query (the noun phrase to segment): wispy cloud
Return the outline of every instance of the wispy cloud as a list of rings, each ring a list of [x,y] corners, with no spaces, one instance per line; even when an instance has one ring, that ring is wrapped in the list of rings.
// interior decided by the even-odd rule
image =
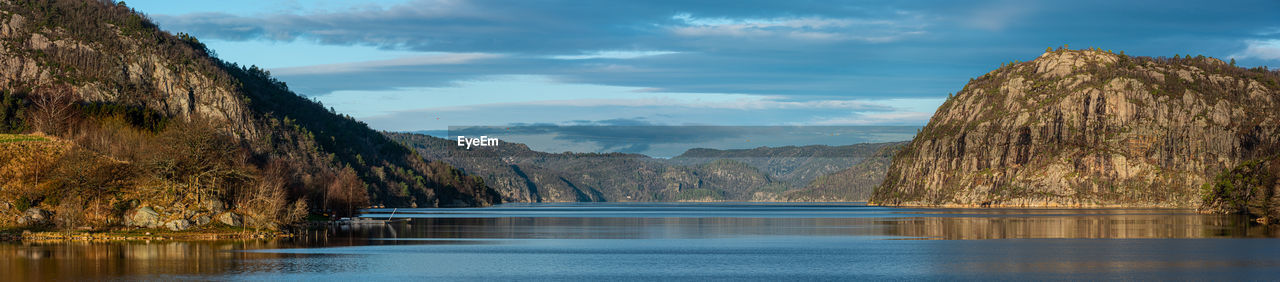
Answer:
[[[1103,0],[1057,1],[984,0],[980,1],[784,1],[764,0],[716,1],[662,0],[647,1],[495,0],[411,0],[393,3],[336,2],[351,8],[251,11],[244,9],[214,9],[201,13],[151,14],[163,28],[194,34],[218,50],[218,42],[241,42],[240,54],[266,48],[293,50],[297,45],[360,46],[341,50],[377,49],[385,54],[374,56],[335,56],[323,61],[309,60],[335,51],[315,51],[272,62],[273,72],[304,95],[319,95],[327,105],[364,105],[356,111],[381,112],[388,108],[369,99],[395,90],[419,97],[421,101],[466,100],[457,104],[418,107],[458,113],[484,113],[495,122],[537,115],[547,121],[579,119],[608,119],[627,116],[668,117],[707,122],[772,121],[844,124],[909,121],[923,122],[930,109],[865,110],[875,106],[856,103],[897,98],[940,98],[963,87],[968,78],[984,74],[1003,61],[1035,59],[1047,45],[1096,46],[1137,55],[1164,56],[1181,53],[1237,57],[1242,65],[1268,65],[1280,60],[1280,44],[1276,40],[1280,2],[1271,0],[1165,1],[1158,3]],[[499,82],[468,83],[512,75],[544,77],[550,84],[620,87],[636,93],[676,93],[667,98],[601,96],[591,88],[570,88],[582,95],[566,98],[557,95],[566,88],[535,88],[504,85]],[[421,118],[449,118],[438,113],[380,117],[372,122],[382,129],[424,127]],[[743,100],[694,101],[718,93],[754,96]],[[499,98],[518,95],[543,98],[511,104]],[[453,107],[462,105],[493,112],[469,112]]]
[[[1231,55],[1231,57],[1238,58],[1248,58],[1266,60],[1280,60],[1280,39],[1272,39],[1268,40],[1250,40],[1246,41],[1246,48],[1239,52]]]
[[[665,93],[658,97],[619,99],[591,99],[547,100],[513,103],[483,104],[464,106],[469,109],[503,106],[530,106],[602,107],[607,106],[630,107],[674,107],[694,109],[766,110],[791,109],[839,109],[853,111],[893,111],[892,107],[873,102],[854,100],[785,101],[783,97],[771,96],[692,93]],[[656,94],[645,94],[649,96]]]
[[[677,54],[681,52],[669,51],[631,51],[611,50],[609,51],[597,51],[571,55],[558,55],[548,56],[548,58],[562,60],[578,60],[601,59],[630,59],[662,55]]]
[[[430,66],[439,65],[462,64],[473,62],[477,60],[501,58],[501,54],[471,53],[447,53],[430,55],[410,56],[401,58],[358,62],[328,64],[297,67],[292,67],[273,69],[273,73],[286,76],[299,75],[335,74],[364,72],[378,69],[409,66]]]
[[[701,18],[688,13],[679,13],[671,17],[678,23],[667,28],[677,35],[685,37],[729,37],[763,39],[785,39],[815,41],[830,41],[853,40],[878,43],[894,41],[908,36],[924,34],[927,23],[918,16],[911,13],[902,12],[889,14],[895,17],[870,19],[854,18],[798,17],[753,18],[729,18],[721,17]]]

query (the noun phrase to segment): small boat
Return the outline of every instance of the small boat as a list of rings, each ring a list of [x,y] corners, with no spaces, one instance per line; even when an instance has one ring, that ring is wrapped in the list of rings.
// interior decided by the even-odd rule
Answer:
[[[395,213],[398,209],[392,211],[392,215],[386,218],[387,219],[382,219],[363,217],[348,218],[346,217],[341,218],[333,222],[333,224],[344,225],[356,225],[379,224],[384,224],[396,222],[401,222],[408,221],[408,218],[400,218],[398,219],[394,218]]]

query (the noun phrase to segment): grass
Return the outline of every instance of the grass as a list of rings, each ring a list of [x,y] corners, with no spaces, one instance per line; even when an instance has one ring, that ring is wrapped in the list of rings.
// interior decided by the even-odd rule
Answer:
[[[0,134],[0,143],[20,142],[31,141],[50,141],[50,139],[40,136],[35,135],[17,134]]]

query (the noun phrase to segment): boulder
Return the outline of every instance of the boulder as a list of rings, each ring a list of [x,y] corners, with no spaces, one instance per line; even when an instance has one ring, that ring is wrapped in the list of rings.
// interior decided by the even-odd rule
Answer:
[[[125,220],[126,225],[131,226],[153,228],[160,227],[163,223],[160,214],[150,207],[144,206],[126,213]]]
[[[52,218],[50,212],[43,210],[39,208],[28,208],[18,220],[18,223],[24,225],[43,225],[49,223]]]
[[[225,211],[225,205],[222,201],[215,199],[210,198],[206,198],[200,205],[203,209],[215,213],[220,213]]]
[[[217,221],[223,224],[230,226],[240,226],[243,224],[241,216],[232,212],[227,212],[217,216]]]
[[[191,222],[187,220],[183,219],[178,219],[176,220],[172,220],[165,223],[164,226],[168,229],[174,231],[181,231],[189,229],[191,226]]]
[[[201,226],[205,225],[211,222],[212,220],[211,216],[205,215],[200,215],[194,219],[196,225]]]

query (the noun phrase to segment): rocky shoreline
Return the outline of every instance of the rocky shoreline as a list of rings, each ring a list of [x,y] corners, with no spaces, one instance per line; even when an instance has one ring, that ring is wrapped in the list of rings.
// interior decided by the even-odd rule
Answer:
[[[122,229],[102,231],[87,231],[83,230],[67,231],[33,231],[29,230],[0,232],[0,242],[46,243],[65,242],[81,242],[102,243],[106,242],[155,241],[208,241],[231,240],[257,240],[293,237],[291,233],[275,231],[223,228],[212,229],[181,231],[172,231],[152,229]]]

